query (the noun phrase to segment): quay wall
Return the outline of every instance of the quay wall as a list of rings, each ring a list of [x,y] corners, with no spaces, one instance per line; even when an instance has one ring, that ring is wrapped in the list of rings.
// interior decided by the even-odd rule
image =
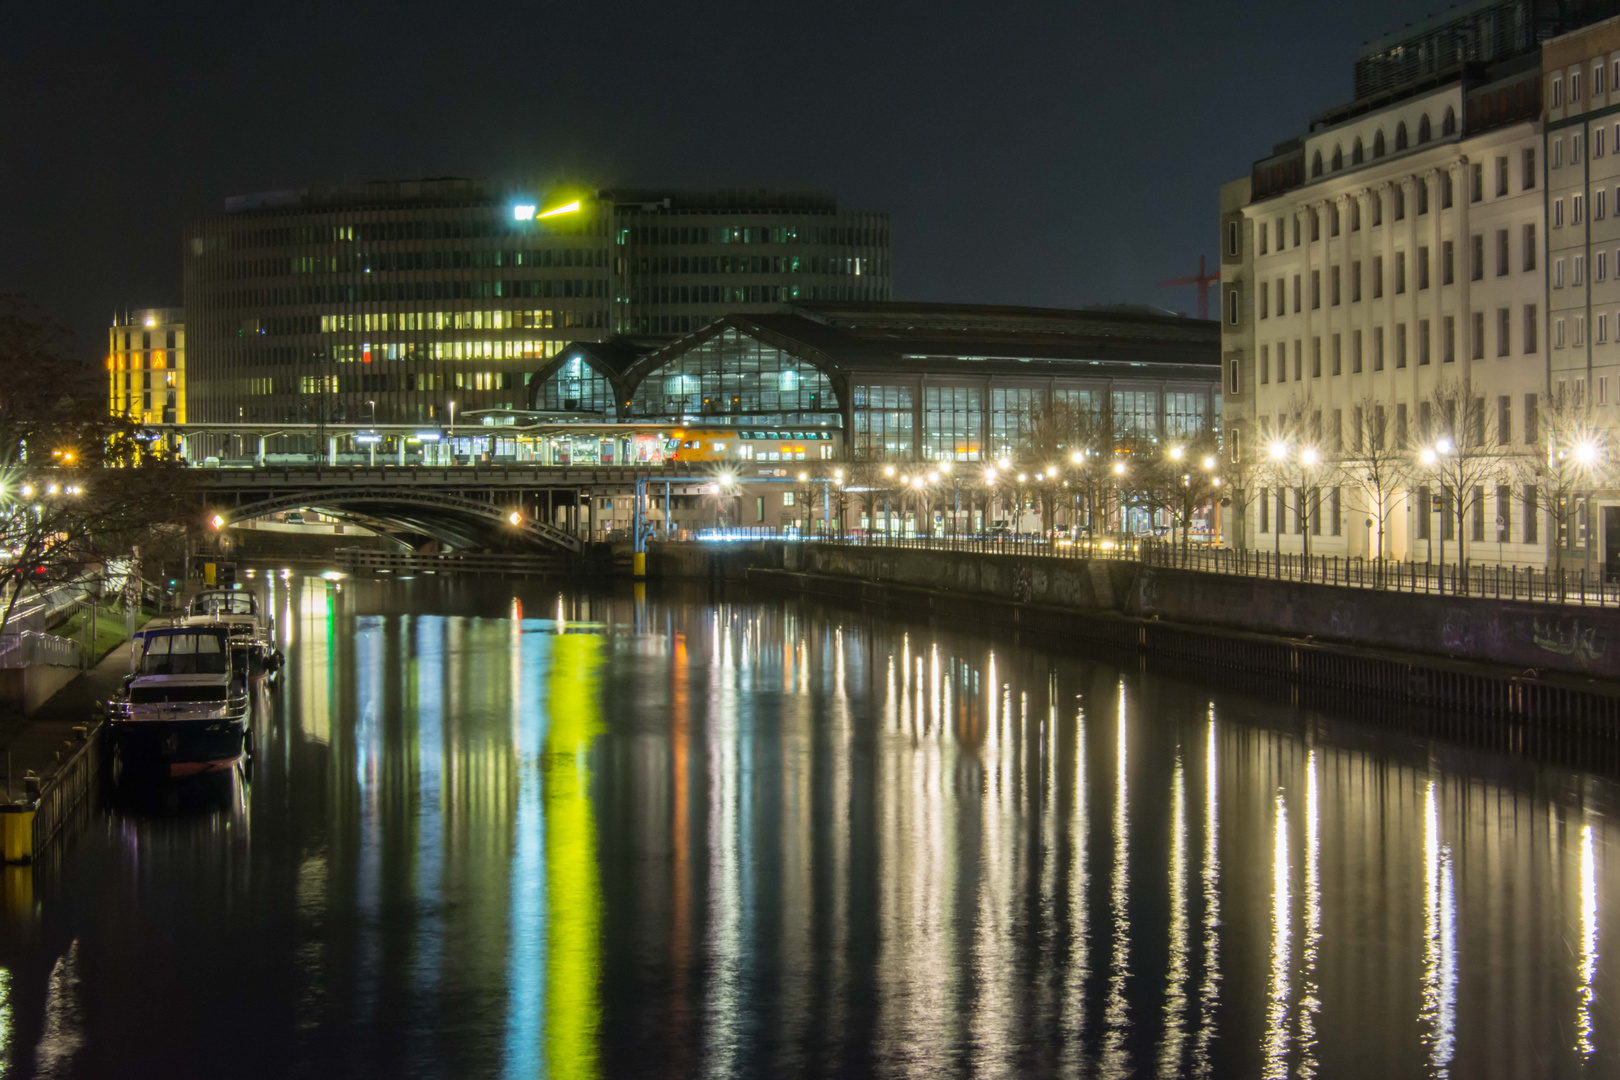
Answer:
[[[782,571],[814,580],[816,590],[868,601],[883,595],[902,606],[901,591],[869,588],[886,585],[945,594],[936,601],[976,596],[1084,614],[1110,612],[1130,619],[1160,621],[1448,659],[1498,664],[1521,672],[1532,670],[1620,680],[1620,609],[1404,593],[1149,567],[1134,562],[775,541],[731,544],[675,543],[651,545],[648,576],[746,581],[749,570]],[[960,614],[971,614],[974,605],[950,603]]]

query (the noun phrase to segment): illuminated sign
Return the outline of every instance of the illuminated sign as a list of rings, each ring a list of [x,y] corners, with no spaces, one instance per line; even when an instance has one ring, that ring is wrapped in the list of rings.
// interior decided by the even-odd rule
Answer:
[[[380,435],[363,433],[355,436],[355,442],[361,444],[375,444],[380,443],[381,439]]]
[[[537,206],[530,204],[518,204],[513,207],[513,216],[514,220],[525,221],[535,219]]]
[[[578,200],[552,209],[538,215],[539,218],[546,218],[579,211],[581,205]]]

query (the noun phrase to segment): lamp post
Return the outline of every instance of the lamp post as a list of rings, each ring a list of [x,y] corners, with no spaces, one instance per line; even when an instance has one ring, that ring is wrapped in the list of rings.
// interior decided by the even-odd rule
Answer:
[[[1118,460],[1113,464],[1114,481],[1116,493],[1117,517],[1117,531],[1122,541],[1124,539],[1126,527],[1125,510],[1123,495],[1125,479],[1128,470],[1125,460]]]
[[[948,458],[939,462],[938,469],[939,473],[951,478],[953,495],[951,523],[947,531],[948,535],[954,537],[959,530],[960,496],[960,484],[959,477],[954,474],[954,462]]]
[[[886,484],[884,490],[884,534],[886,538],[892,536],[892,519],[890,502],[891,492],[891,487]],[[885,478],[892,479],[895,475],[895,468],[891,465],[886,465],[883,471]]]
[[[1311,478],[1320,460],[1317,450],[1313,447],[1308,446],[1300,448],[1299,457],[1301,472],[1303,514],[1302,525],[1302,541],[1306,575],[1308,580],[1310,575],[1310,539],[1312,530],[1316,523],[1316,511],[1313,505]]]
[[[1444,511],[1445,504],[1444,491],[1443,456],[1451,451],[1452,445],[1448,439],[1442,438],[1431,448],[1425,448],[1420,456],[1423,464],[1434,470],[1440,489],[1432,494],[1424,511],[1428,515],[1427,524],[1429,559],[1433,561],[1433,536],[1434,530],[1433,517],[1437,510],[1441,513],[1439,558],[1438,565],[1440,573],[1439,583],[1441,594],[1445,591],[1444,571],[1445,551],[1445,539],[1444,532],[1447,521]]]
[[[1283,490],[1286,490],[1287,481],[1286,466],[1288,455],[1288,444],[1281,440],[1273,440],[1268,447],[1268,454],[1274,472]],[[1274,551],[1280,565],[1280,537],[1286,526],[1286,510],[1287,500],[1284,496],[1280,501],[1278,519],[1275,523],[1274,534]]]

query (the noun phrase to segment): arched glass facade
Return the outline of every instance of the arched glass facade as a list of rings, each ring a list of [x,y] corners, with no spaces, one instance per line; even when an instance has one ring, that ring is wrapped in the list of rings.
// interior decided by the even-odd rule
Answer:
[[[568,358],[540,384],[534,395],[533,406],[537,411],[579,413],[614,414],[616,392],[608,379],[577,355]]]
[[[663,366],[646,373],[633,393],[629,419],[678,421],[684,418],[702,418],[713,422],[770,425],[840,426],[840,408],[831,382],[819,368],[734,329],[728,329],[686,351]]]

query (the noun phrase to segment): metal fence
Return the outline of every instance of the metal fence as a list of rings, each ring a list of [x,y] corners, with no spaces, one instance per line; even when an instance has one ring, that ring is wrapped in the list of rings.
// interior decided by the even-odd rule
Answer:
[[[0,634],[0,668],[21,668],[40,664],[70,667],[79,667],[81,662],[81,649],[77,641],[51,634],[33,631]]]
[[[1558,571],[1544,567],[1491,564],[1439,564],[1422,561],[1380,560],[1333,555],[1315,556],[1259,550],[1239,550],[1156,539],[1115,540],[1001,536],[879,537],[813,538],[820,542],[865,546],[1084,559],[1128,560],[1150,566],[1238,576],[1400,592],[1542,602],[1575,606],[1620,607],[1620,581],[1609,581],[1583,567]]]

